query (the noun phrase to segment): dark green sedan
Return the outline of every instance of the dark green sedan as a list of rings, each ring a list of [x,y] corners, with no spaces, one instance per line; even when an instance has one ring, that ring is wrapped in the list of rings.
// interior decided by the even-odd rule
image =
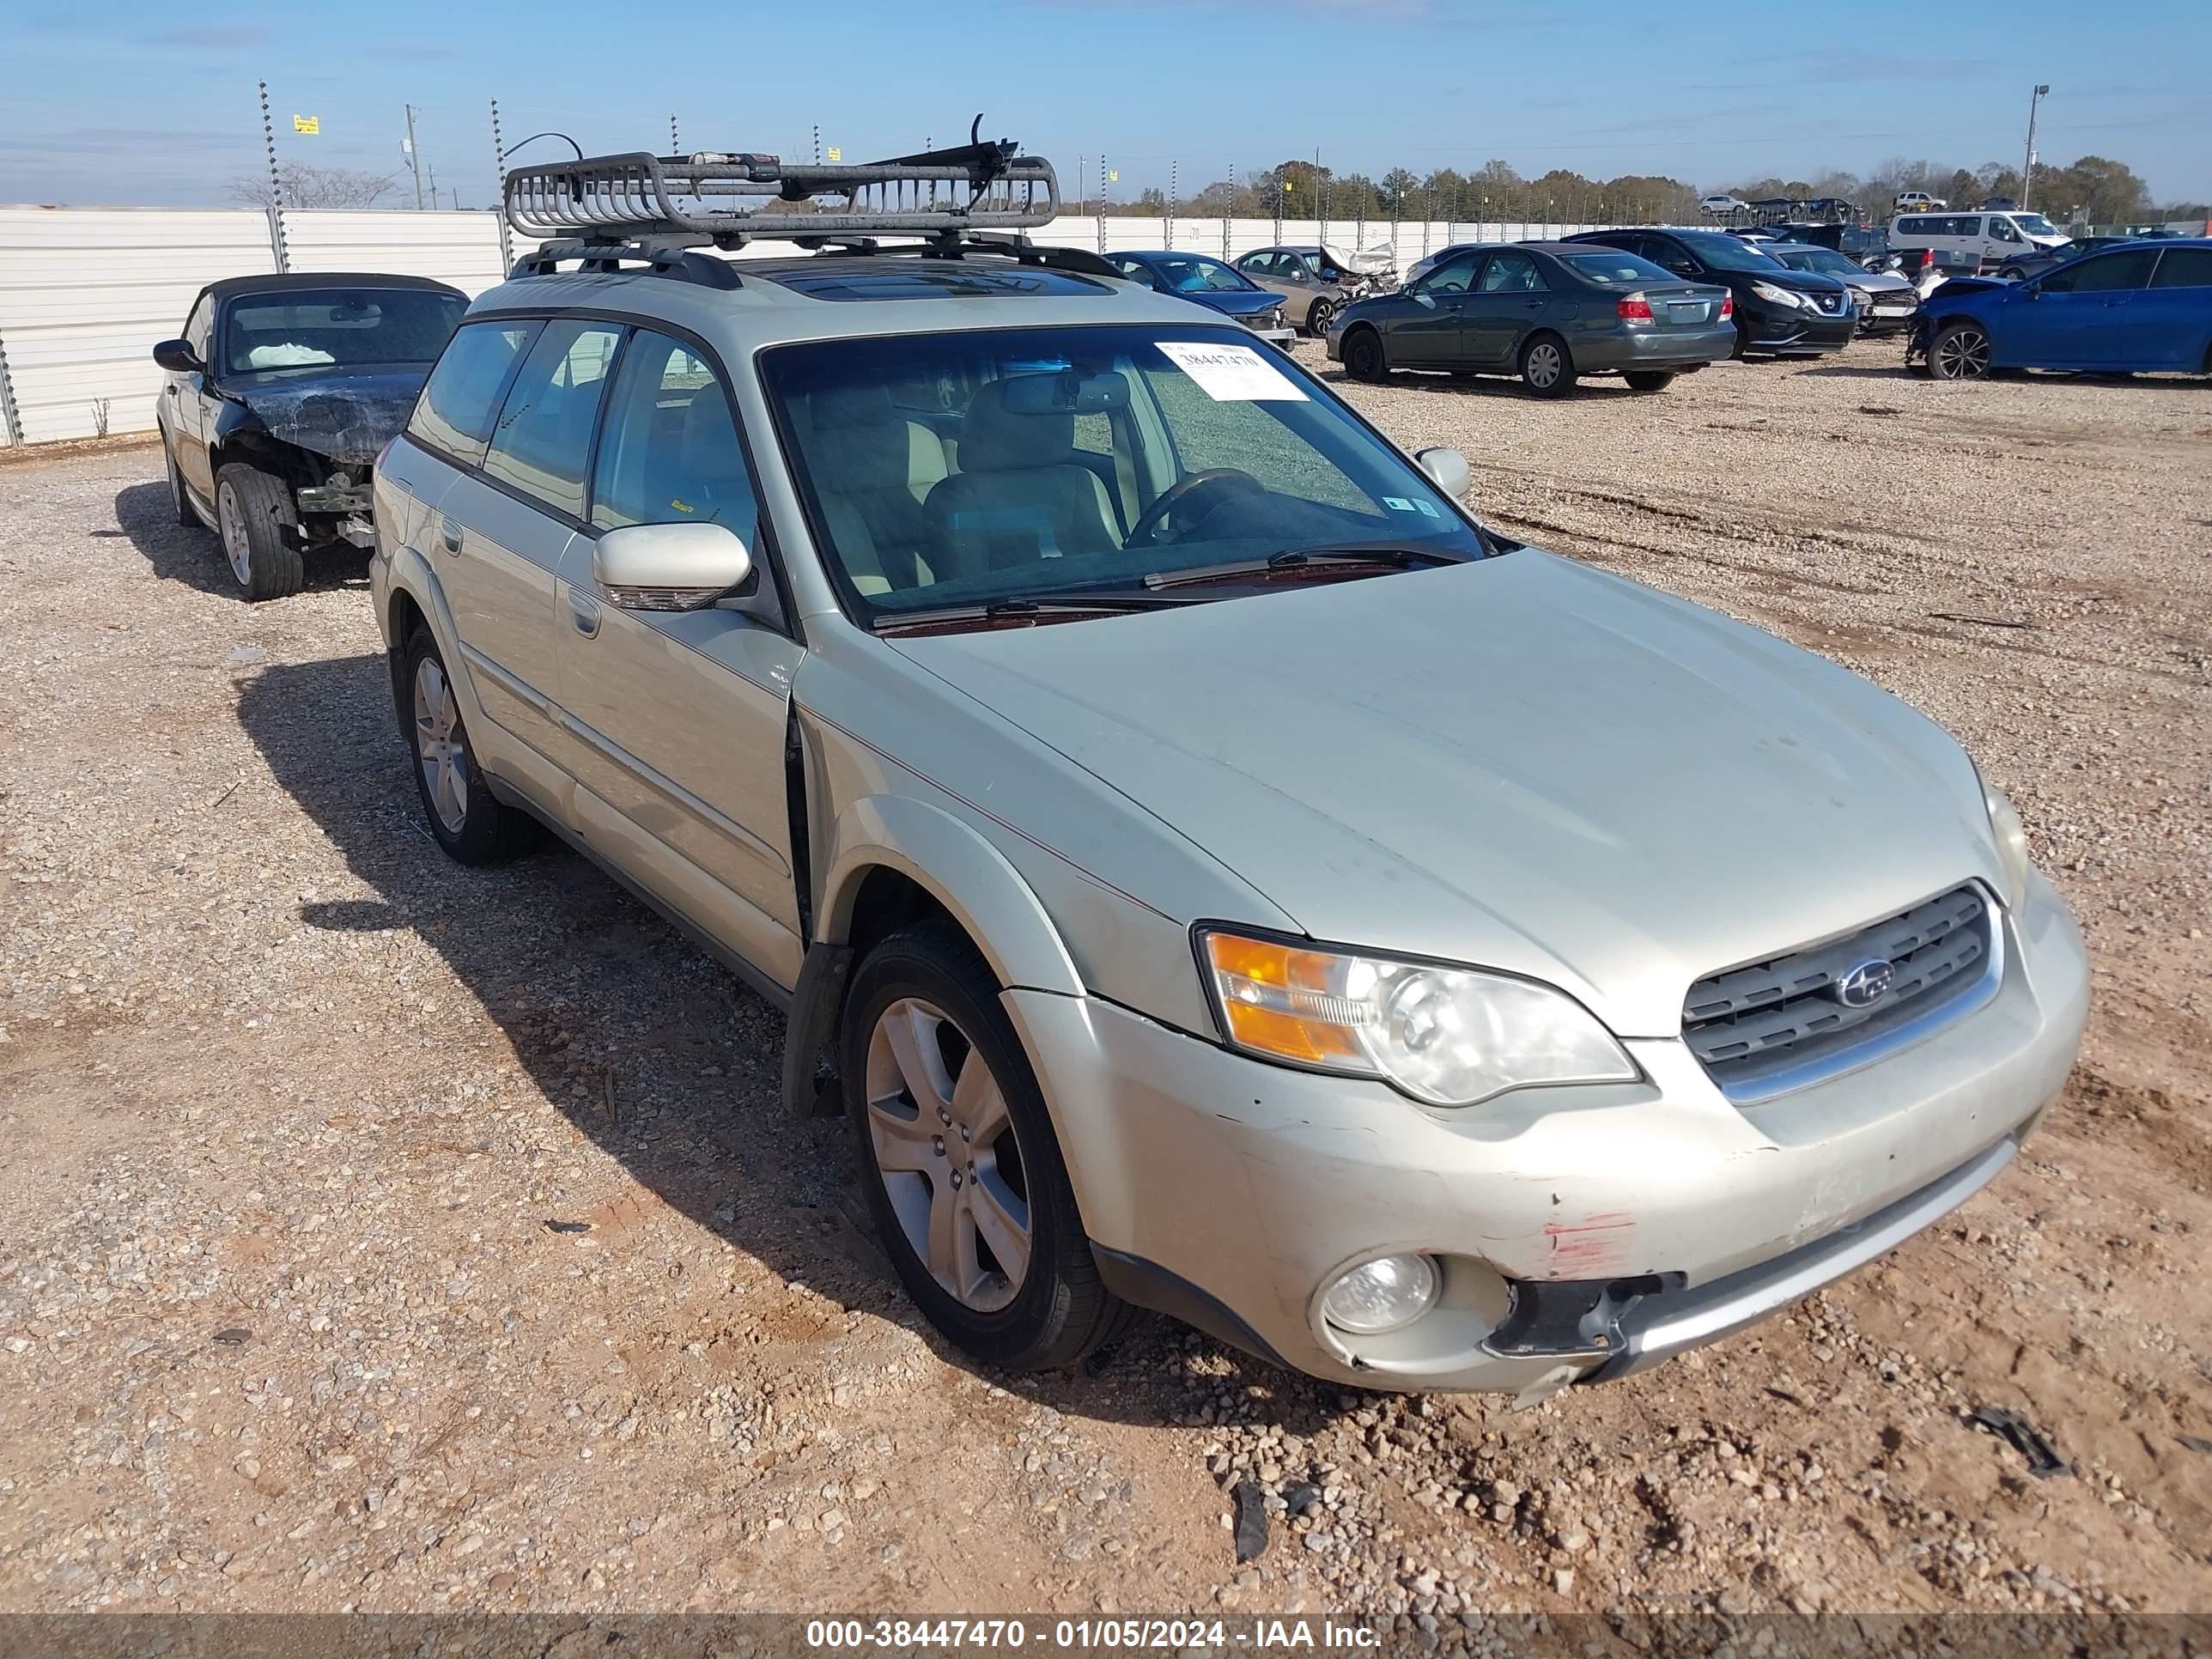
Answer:
[[[1732,297],[1724,287],[1689,282],[1636,255],[1587,244],[1528,242],[1509,245],[1470,245],[1445,250],[1401,289],[1347,304],[1331,321],[1326,338],[1327,353],[1356,379],[1374,381],[1397,369],[1443,370],[1458,374],[1513,374],[1535,396],[1563,396],[1584,375],[1620,374],[1636,392],[1662,391],[1676,377],[1733,355],[1737,344]]]

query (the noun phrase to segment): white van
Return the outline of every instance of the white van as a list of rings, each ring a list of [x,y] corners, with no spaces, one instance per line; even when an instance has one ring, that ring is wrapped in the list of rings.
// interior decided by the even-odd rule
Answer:
[[[1908,265],[1915,264],[1921,251],[1932,248],[1944,263],[2002,268],[2007,261],[2037,255],[2065,246],[2070,239],[2041,214],[2028,210],[1901,214],[1893,220],[1888,229],[1888,252],[1903,254]]]

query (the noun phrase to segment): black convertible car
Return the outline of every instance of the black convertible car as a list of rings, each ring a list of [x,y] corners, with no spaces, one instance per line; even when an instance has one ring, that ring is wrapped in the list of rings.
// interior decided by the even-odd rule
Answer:
[[[305,552],[331,545],[368,545],[371,471],[380,448],[403,428],[423,381],[469,303],[459,289],[425,278],[376,275],[297,274],[231,277],[208,285],[196,298],[181,337],[156,344],[152,354],[166,374],[155,411],[177,520],[215,530],[246,597],[257,600],[294,593],[303,583]]]

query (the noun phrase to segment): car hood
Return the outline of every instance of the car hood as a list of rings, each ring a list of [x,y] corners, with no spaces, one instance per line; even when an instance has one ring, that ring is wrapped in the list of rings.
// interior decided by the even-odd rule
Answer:
[[[1233,317],[1242,317],[1273,311],[1282,305],[1282,296],[1271,291],[1260,289],[1255,291],[1211,290],[1179,294],[1176,296],[1193,301]]]
[[[1894,272],[1868,272],[1862,276],[1838,279],[1846,282],[1850,286],[1873,291],[1916,292],[1914,283]]]
[[[1319,939],[1499,968],[1563,986],[1624,1036],[1675,1035],[1686,989],[1697,977],[1861,926],[1969,878],[2001,881],[1972,765],[1945,732],[1869,683],[1758,630],[1626,580],[1527,549],[1490,561],[1091,622],[901,640],[891,644],[1188,836]]]
[[[1802,292],[1832,293],[1844,291],[1848,286],[1842,279],[1820,273],[1798,270],[1789,267],[1778,265],[1771,270],[1759,270],[1725,273],[1749,280],[1765,282],[1773,286]]]
[[[267,370],[226,377],[223,392],[245,406],[274,437],[343,464],[372,462],[386,443],[403,428],[429,369],[429,364],[349,368]]]

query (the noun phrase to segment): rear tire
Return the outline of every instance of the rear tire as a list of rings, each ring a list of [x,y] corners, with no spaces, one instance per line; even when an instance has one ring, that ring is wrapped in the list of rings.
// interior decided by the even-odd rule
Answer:
[[[1523,345],[1519,360],[1519,373],[1525,388],[1533,395],[1543,398],[1563,397],[1572,391],[1578,377],[1565,343],[1555,335],[1547,332],[1534,335]]]
[[[1674,373],[1658,371],[1633,371],[1626,373],[1624,377],[1628,388],[1638,392],[1648,393],[1662,392],[1667,389],[1675,378]]]
[[[1041,1091],[1000,1001],[998,982],[974,944],[951,921],[937,917],[901,929],[870,950],[852,979],[839,1040],[842,1077],[860,1178],[880,1240],[909,1296],[942,1334],[975,1359],[1011,1370],[1043,1370],[1069,1365],[1121,1333],[1134,1313],[1101,1282]]]
[[[2018,266],[2008,265],[2000,270],[1998,274],[2001,278],[2017,282],[2024,279],[2026,272]]]
[[[1325,300],[1316,300],[1309,308],[1304,325],[1307,333],[1317,341],[1325,337],[1328,323],[1335,309]]]
[[[245,463],[225,465],[216,477],[217,527],[227,558],[246,598],[255,602],[295,594],[304,583],[304,564],[301,552],[285,540],[284,526],[289,516],[286,489],[279,480]]]
[[[457,862],[471,867],[501,863],[530,849],[539,839],[539,827],[532,817],[497,800],[483,781],[461,717],[457,696],[434,639],[427,628],[418,625],[408,639],[404,660],[409,702],[408,735],[417,790],[428,825],[440,847]]]
[[[200,527],[201,521],[190,500],[169,440],[165,434],[163,444],[167,477],[172,499],[173,511],[178,525],[187,527]]]
[[[1944,380],[1970,380],[1984,379],[1990,374],[1990,345],[1986,331],[1978,323],[1963,320],[1948,323],[1937,331],[1929,347],[1928,363],[1934,377]]]
[[[1383,341],[1378,331],[1371,327],[1356,326],[1345,338],[1342,344],[1342,359],[1347,374],[1353,379],[1369,383],[1378,383],[1386,380],[1389,373]]]

